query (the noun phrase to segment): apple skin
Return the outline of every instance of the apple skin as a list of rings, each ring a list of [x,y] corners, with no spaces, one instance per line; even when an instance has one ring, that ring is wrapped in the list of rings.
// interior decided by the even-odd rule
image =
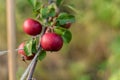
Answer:
[[[25,60],[32,60],[34,58],[35,54],[31,55],[32,56],[27,56],[24,50],[23,49],[25,44],[24,42],[20,44],[18,48],[18,49],[22,49],[22,50],[18,50],[18,54],[20,54],[24,61]]]
[[[63,44],[63,40],[61,36],[55,33],[49,32],[47,33],[45,33],[42,37],[40,41],[41,46],[44,50],[49,51],[58,51],[62,48]]]
[[[37,21],[33,19],[29,18],[25,20],[23,25],[23,29],[25,33],[29,34],[27,35],[35,36],[41,33],[42,29],[42,25]]]

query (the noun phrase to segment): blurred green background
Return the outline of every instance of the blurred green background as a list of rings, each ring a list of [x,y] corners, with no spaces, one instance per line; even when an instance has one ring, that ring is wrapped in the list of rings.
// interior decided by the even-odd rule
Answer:
[[[72,26],[70,30],[72,32],[73,36],[71,43],[68,45],[64,45],[64,46],[61,50],[61,51],[54,53],[47,53],[47,57],[42,61],[41,62],[39,61],[35,70],[34,77],[38,80],[120,80],[120,0],[65,0],[64,5],[70,4],[74,6],[76,10],[74,11],[64,6],[63,5],[61,9],[68,12],[72,12],[76,17],[76,21]],[[22,29],[22,25],[25,19],[30,17],[32,18],[33,17],[32,13],[32,9],[27,0],[16,0],[16,24],[17,44],[16,48],[22,42],[28,39],[29,37],[24,33]],[[7,40],[6,21],[6,4],[5,0],[0,0],[0,50],[7,50]],[[7,55],[4,55],[0,56],[0,80],[8,80],[7,59]],[[27,66],[28,66],[29,62],[26,63],[22,61],[19,55],[17,55],[17,80],[19,80],[21,75],[22,75]]]

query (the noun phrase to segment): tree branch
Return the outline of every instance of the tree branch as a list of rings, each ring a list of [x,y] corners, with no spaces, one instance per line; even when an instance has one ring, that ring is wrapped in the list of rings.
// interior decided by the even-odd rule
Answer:
[[[30,70],[28,75],[27,80],[31,80],[36,66],[38,60],[37,59],[38,55],[41,53],[42,49],[39,43],[38,51],[33,60],[31,63],[33,65],[30,66]],[[46,27],[43,27],[43,32],[42,30],[41,37],[42,37],[46,30]]]
[[[38,51],[35,56],[31,62],[28,66],[27,68],[21,77],[21,79],[19,80],[25,80],[26,76],[28,75],[28,78],[26,79],[30,80],[33,74],[35,67],[33,66],[36,66],[37,60],[37,58],[42,49],[39,43],[38,50]],[[43,29],[41,35],[41,36],[45,33],[46,29],[46,27],[43,27]],[[29,73],[29,75],[27,74]],[[31,74],[31,72],[32,72],[32,73]]]
[[[33,75],[35,68],[37,64],[37,60],[38,62],[37,58],[39,54],[40,54],[42,49],[39,43],[38,52],[37,53],[31,62],[26,70],[22,76],[20,80],[24,80],[27,75],[28,74],[27,80],[32,80]],[[42,37],[46,30],[46,27],[43,27],[42,34],[41,32],[41,37]],[[53,1],[54,0],[48,0],[48,2],[50,5]],[[46,19],[46,22],[48,22],[48,19]],[[29,72],[29,74],[27,73]]]
[[[6,51],[0,51],[0,56],[1,56],[8,53],[8,50],[4,50]],[[22,50],[24,49],[15,49],[15,51]]]
[[[37,53],[34,58],[34,61],[33,61],[31,66],[30,69],[27,79],[27,80],[31,80],[34,72],[35,68],[36,65],[38,60],[37,59],[37,58],[39,54],[40,53],[41,53],[42,48],[40,46],[39,49]]]

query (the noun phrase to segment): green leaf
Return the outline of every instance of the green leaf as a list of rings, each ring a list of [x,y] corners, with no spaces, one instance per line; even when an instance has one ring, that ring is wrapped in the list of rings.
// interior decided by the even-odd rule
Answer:
[[[46,7],[42,8],[41,7],[40,12],[42,17],[44,18],[48,18],[48,10],[50,10]]]
[[[54,17],[56,14],[54,7],[53,9],[52,7],[49,11],[48,16],[50,17]]]
[[[75,17],[73,15],[65,13],[60,13],[60,14],[57,19],[57,23],[58,21],[60,25],[63,25],[67,23],[71,23],[75,22]]]
[[[56,14],[56,9],[54,8],[56,8],[54,4],[52,4],[46,7],[43,7],[40,9],[41,17],[46,19],[46,18],[50,17],[54,17]]]
[[[38,57],[38,58],[40,61],[44,59],[46,56],[46,51],[42,50]]]
[[[35,9],[37,2],[37,0],[28,0],[28,1]]]
[[[70,31],[64,28],[60,27],[56,27],[55,29],[54,27],[54,32],[62,36],[63,40],[65,43],[69,43],[71,40],[72,39],[72,35]]]
[[[32,42],[32,53],[36,53],[37,51],[36,47],[37,43],[37,39],[33,39]]]
[[[65,34],[63,33],[67,30],[66,29],[58,26],[57,25],[55,29],[54,27],[54,32],[60,35]]]
[[[28,43],[27,41],[24,47],[24,50],[27,56],[31,56],[32,54],[37,52],[36,46],[37,44],[36,45],[37,41],[36,39],[31,39],[33,40],[29,40]]]
[[[58,6],[60,6],[63,0],[56,0],[57,7]]]
[[[55,33],[56,33],[60,35],[64,34],[63,33],[63,31],[59,29],[56,28],[54,29]]]
[[[39,10],[41,8],[42,4],[42,2],[37,0],[28,0],[30,4],[33,8],[34,13],[35,12],[39,12],[36,10]]]
[[[37,1],[35,7],[34,5],[34,9],[35,11],[40,9],[42,5],[42,3]]]
[[[72,35],[70,31],[66,30],[62,35],[63,40],[65,43],[69,43],[71,41],[72,37]]]
[[[29,41],[25,44],[24,49],[24,50],[27,56],[31,56],[32,54],[32,41]]]

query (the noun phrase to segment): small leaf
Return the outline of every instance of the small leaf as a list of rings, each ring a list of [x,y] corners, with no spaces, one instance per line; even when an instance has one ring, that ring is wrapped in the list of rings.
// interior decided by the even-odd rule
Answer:
[[[56,27],[55,29],[54,27],[54,32],[62,36],[63,39],[65,43],[69,43],[71,41],[72,37],[72,35],[70,31],[64,28],[60,27]]]
[[[32,39],[27,42],[26,43],[24,47],[24,50],[27,56],[31,56],[32,54],[37,52],[36,46],[37,44],[36,45],[37,41],[36,39]]]
[[[55,29],[54,27],[54,32],[60,35],[65,34],[63,33],[67,30],[66,29],[58,26],[57,25]]]
[[[38,57],[38,58],[40,61],[44,59],[46,56],[46,51],[42,50]]]
[[[54,7],[53,9],[52,7],[49,11],[48,16],[50,17],[54,17],[56,14]]]
[[[40,9],[41,17],[45,19],[49,17],[54,17],[56,15],[56,11],[55,8],[56,8],[54,4],[52,4],[46,7],[43,7]]]
[[[57,29],[54,29],[55,33],[59,34],[60,35],[64,34],[63,33],[63,31],[59,29],[55,28]]]
[[[62,35],[63,40],[65,43],[69,43],[71,41],[72,37],[72,35],[70,31],[66,30]]]
[[[48,12],[48,16],[50,17],[54,17],[56,14],[56,9],[57,7],[55,3],[51,3],[48,7],[49,11]]]
[[[57,19],[57,23],[58,21],[60,25],[63,25],[67,23],[71,23],[75,22],[75,17],[72,15],[65,13],[60,13],[60,14]]]
[[[24,46],[24,50],[27,56],[28,54],[29,56],[29,52],[27,46],[27,45]]]
[[[60,6],[63,0],[56,0],[57,7],[58,6]]]
[[[24,50],[27,56],[31,56],[32,54],[32,41],[29,41],[25,44],[24,49]]]
[[[42,5],[42,3],[37,1],[35,7],[34,5],[34,9],[35,11],[40,9]]]
[[[48,8],[46,7],[42,8],[41,7],[40,12],[42,17],[44,18],[48,18]]]
[[[37,43],[37,41],[38,40],[34,39],[32,41],[32,53],[36,53],[37,51],[36,47]]]
[[[37,0],[28,0],[31,5],[35,8],[36,6]]]

